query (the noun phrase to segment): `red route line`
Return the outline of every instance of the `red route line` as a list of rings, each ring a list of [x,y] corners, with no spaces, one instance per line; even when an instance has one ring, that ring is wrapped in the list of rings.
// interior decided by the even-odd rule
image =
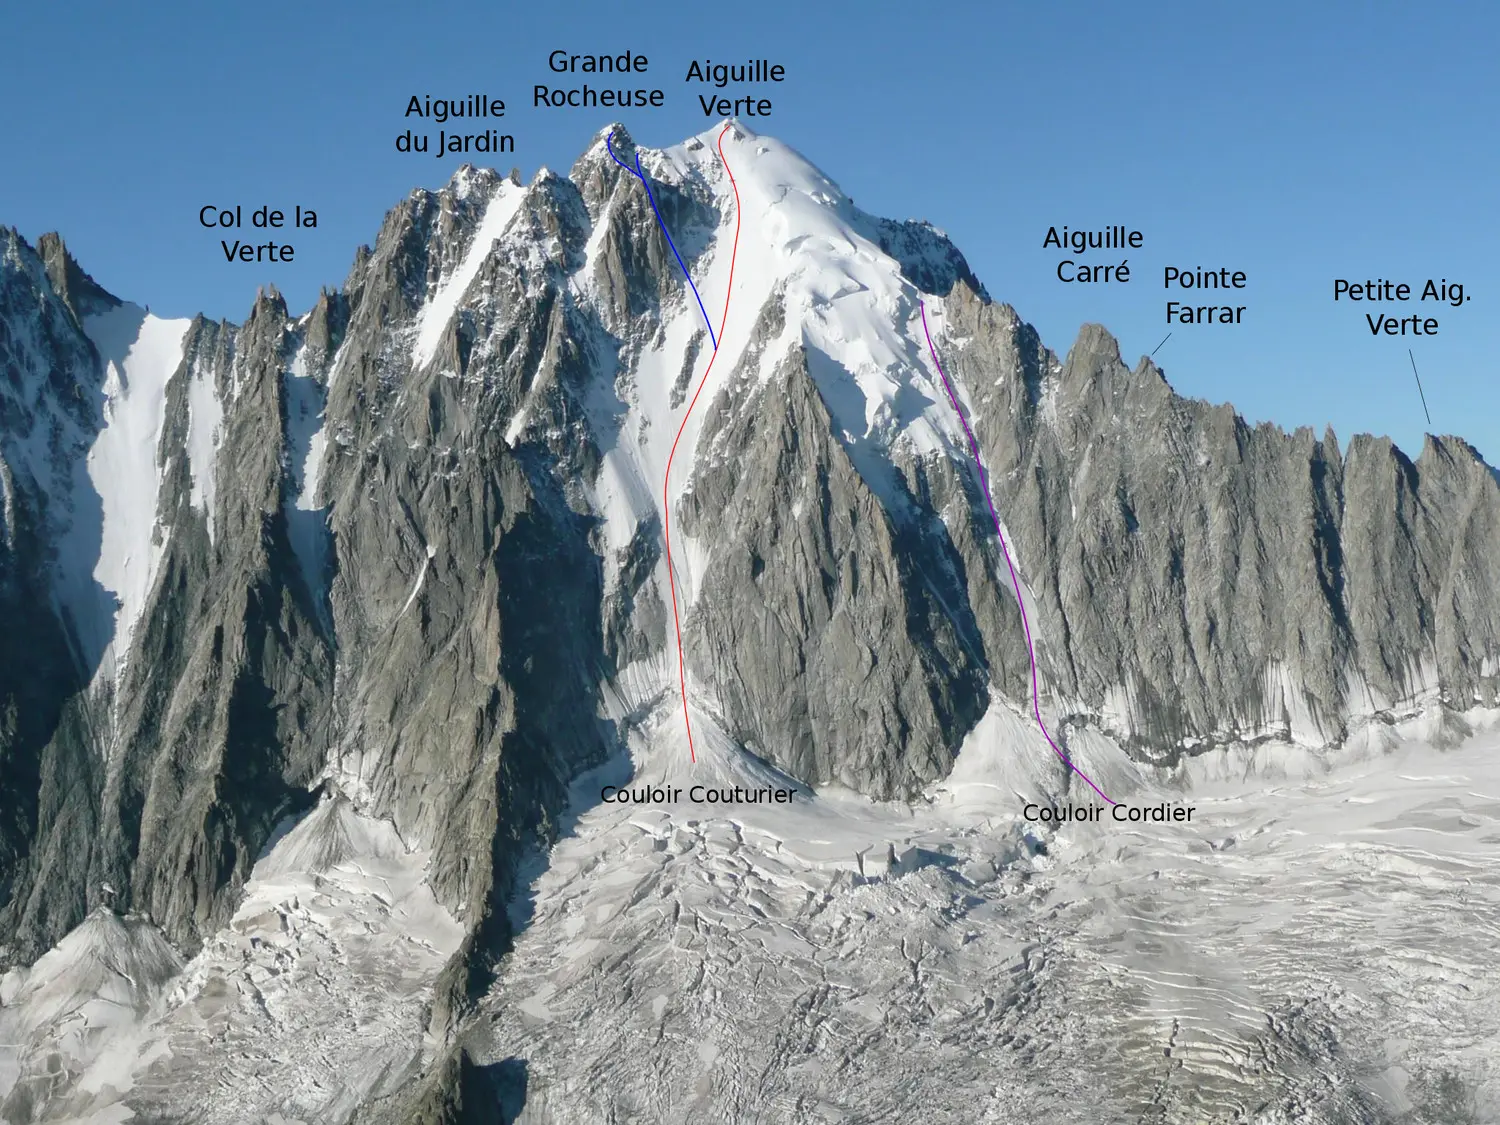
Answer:
[[[717,140],[718,154],[734,189],[735,199],[736,223],[728,285],[726,289],[725,302],[717,343],[681,422],[668,457],[663,487],[663,515],[667,565],[679,662],[679,681],[691,762],[696,762],[685,680],[685,662],[670,539],[670,516],[671,508],[669,491],[672,463],[686,425],[705,386],[722,343],[732,289],[734,270],[741,225],[741,207],[737,184],[722,150],[722,138],[732,127],[726,123]]]

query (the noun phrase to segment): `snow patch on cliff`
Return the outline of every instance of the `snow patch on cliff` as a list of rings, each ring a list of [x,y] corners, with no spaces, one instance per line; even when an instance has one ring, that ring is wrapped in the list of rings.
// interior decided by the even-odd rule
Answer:
[[[414,365],[424,366],[433,360],[443,335],[470,286],[479,273],[495,242],[504,232],[519,210],[525,195],[525,189],[503,179],[495,189],[468,250],[458,268],[441,282],[432,297],[420,312],[415,327]]]
[[[297,343],[284,377],[286,404],[286,433],[289,485],[283,505],[291,544],[308,587],[321,606],[324,598],[332,547],[326,508],[317,501],[327,439],[325,421],[327,389],[310,369],[306,340]]]
[[[99,669],[110,676],[123,671],[135,626],[145,607],[168,534],[156,519],[163,474],[159,453],[167,383],[181,365],[184,339],[191,320],[164,320],[145,313],[137,306],[125,304],[86,319],[83,326],[105,363],[103,425],[87,455],[87,473],[102,503],[102,532],[93,578],[115,599],[117,608],[111,621],[80,621],[80,629],[92,631],[109,653]]]
[[[211,543],[214,535],[214,503],[216,491],[216,456],[220,445],[224,411],[210,365],[194,363],[188,375],[188,429],[187,450],[192,481],[189,500],[193,508],[204,514]]]

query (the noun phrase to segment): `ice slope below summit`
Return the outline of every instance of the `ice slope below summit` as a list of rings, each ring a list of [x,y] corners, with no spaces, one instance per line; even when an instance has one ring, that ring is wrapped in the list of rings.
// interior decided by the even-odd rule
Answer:
[[[875,219],[860,212],[842,190],[788,145],[735,124],[724,138],[724,153],[737,183],[742,211],[739,247],[734,266],[735,286],[713,379],[684,434],[676,480],[689,489],[694,461],[715,452],[696,449],[703,418],[737,366],[750,357],[758,381],[768,381],[788,352],[799,345],[808,348],[810,370],[845,445],[866,480],[893,510],[900,510],[888,456],[897,442],[906,442],[914,452],[960,454],[965,448],[961,428],[931,367],[917,317],[922,294],[903,274],[901,263],[878,245]],[[712,266],[701,289],[712,314],[721,309],[727,278],[734,194],[718,163],[715,131],[642,159],[650,175],[672,178],[699,176],[713,188],[721,215]],[[756,339],[756,324],[773,298],[782,305],[781,332],[771,340]]]
[[[928,354],[918,313],[924,296],[904,273],[902,262],[881,248],[882,221],[861,213],[837,186],[789,146],[734,123],[722,136],[724,165],[719,155],[720,126],[669,149],[639,149],[643,169],[652,183],[676,185],[686,196],[711,203],[712,222],[706,229],[683,222],[672,231],[716,331],[723,317],[718,353],[697,405],[692,398],[713,355],[702,310],[686,286],[661,312],[661,328],[649,340],[629,340],[620,351],[620,372],[588,404],[597,431],[609,436],[594,499],[610,550],[621,550],[664,501],[675,513],[682,496],[692,489],[696,471],[733,455],[726,449],[703,448],[699,437],[714,411],[732,409],[766,385],[793,350],[804,347],[809,369],[839,438],[866,483],[896,519],[906,514],[893,457],[897,452],[967,459],[967,442]],[[618,194],[633,182],[624,176],[604,205],[574,284],[578,301],[601,301],[590,279],[607,242],[601,235],[618,216]],[[712,546],[684,536],[674,524],[673,558],[679,595],[691,606]],[[932,257],[917,272],[931,275],[946,242],[928,227],[885,225],[901,232],[908,258]],[[603,133],[584,160],[609,161]],[[670,483],[665,479],[674,444]],[[611,353],[601,341],[595,352]]]

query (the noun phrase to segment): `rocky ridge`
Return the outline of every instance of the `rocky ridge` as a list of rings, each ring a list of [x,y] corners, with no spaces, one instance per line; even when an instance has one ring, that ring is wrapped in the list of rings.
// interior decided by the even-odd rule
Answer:
[[[555,837],[571,777],[617,753],[642,716],[678,706],[659,507],[666,454],[707,347],[700,316],[638,180],[610,161],[601,135],[565,177],[544,169],[529,184],[466,166],[439,192],[416,191],[392,211],[341,287],[296,317],[274,291],[259,294],[245,323],[165,322],[102,291],[55,238],[0,232],[0,614],[12,625],[0,643],[0,952],[18,975],[101,907],[150,923],[189,960],[229,926],[278,831],[322,802],[347,801],[423,856],[425,884],[466,935],[434,982],[427,1030],[443,1042],[490,983],[511,936],[505,906],[524,858]],[[1472,706],[1494,706],[1500,667],[1500,611],[1489,563],[1500,550],[1500,484],[1478,453],[1456,438],[1430,438],[1415,461],[1382,439],[1249,426],[1230,409],[1180,398],[1147,359],[1129,368],[1105,329],[1087,325],[1064,360],[1046,349],[1011,306],[992,302],[948,239],[929,225],[873,219],[792,150],[735,125],[726,141],[745,207],[734,298],[712,386],[690,419],[669,490],[691,703],[707,724],[797,780],[902,799],[941,779],[989,707],[1026,702],[1030,658],[969,453],[920,341],[921,299],[973,423],[1026,589],[1048,710],[1061,730],[1098,729],[1160,771],[1220,747],[1280,738],[1316,748],[1373,738],[1394,718],[1435,707],[1458,734]],[[734,197],[712,145],[717,131],[668,150],[640,150],[664,216],[712,309],[725,301]],[[31,1121],[51,1112],[24,1080],[4,1112]],[[412,1074],[472,1076],[458,1055],[429,1071],[413,1055]],[[615,149],[633,160],[634,142],[615,127]]]

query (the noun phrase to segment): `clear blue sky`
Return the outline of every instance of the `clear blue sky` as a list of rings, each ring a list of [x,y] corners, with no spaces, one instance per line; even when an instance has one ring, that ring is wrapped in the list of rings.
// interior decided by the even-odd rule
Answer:
[[[530,177],[543,163],[565,170],[612,111],[531,108],[532,84],[549,80],[547,52],[642,52],[651,60],[645,83],[667,92],[664,109],[618,113],[642,144],[670,144],[708,125],[684,76],[690,59],[766,57],[787,67],[769,118],[751,123],[796,145],[870,212],[928,219],[950,232],[994,297],[1011,303],[1062,353],[1085,320],[1105,323],[1131,363],[1167,335],[1163,266],[1244,269],[1250,278],[1240,327],[1180,326],[1156,358],[1184,394],[1233,403],[1251,419],[1389,434],[1415,455],[1425,426],[1405,349],[1416,352],[1437,433],[1459,433],[1500,462],[1500,395],[1492,333],[1500,291],[1495,205],[1500,182],[1497,9],[1474,3],[966,3],[895,5],[805,3],[295,3],[265,0],[255,4],[31,3],[3,13],[0,220],[33,238],[56,228],[104,286],[164,313],[244,318],[258,284],[274,281],[298,310],[345,277],[357,244],[373,241],[383,213],[413,187],[443,184],[456,164],[394,150],[409,96],[484,93],[505,99],[517,152],[496,162]],[[1440,334],[1413,340],[1370,336],[1361,306],[1331,301],[1334,277],[1462,280],[1473,299],[1461,309],[1414,302],[1396,313],[1438,316]],[[320,228],[296,235],[294,264],[229,264],[196,215],[205,203],[314,207]],[[1059,256],[1040,247],[1048,226],[1102,227],[1118,222],[1145,233],[1130,285],[1062,285],[1052,274]]]

